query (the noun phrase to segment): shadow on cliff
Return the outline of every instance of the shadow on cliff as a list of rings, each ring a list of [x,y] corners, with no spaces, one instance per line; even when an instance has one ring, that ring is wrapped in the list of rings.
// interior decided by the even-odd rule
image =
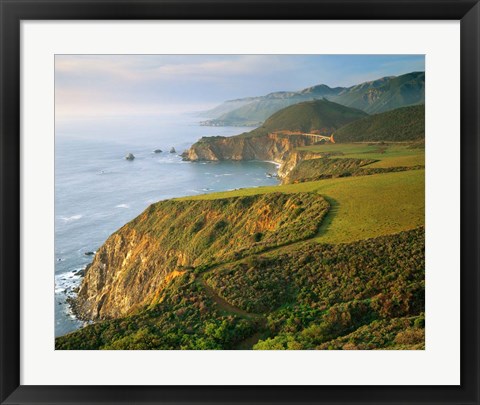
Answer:
[[[315,237],[319,237],[324,235],[324,234],[330,230],[330,227],[333,220],[338,213],[339,207],[339,202],[334,199],[329,197],[323,196],[322,197],[330,204],[330,208],[327,213],[325,217],[321,223],[318,229],[317,233]]]

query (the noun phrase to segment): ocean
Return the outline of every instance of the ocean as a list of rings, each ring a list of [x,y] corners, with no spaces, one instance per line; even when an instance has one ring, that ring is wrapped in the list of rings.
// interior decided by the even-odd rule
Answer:
[[[74,289],[81,283],[80,273],[94,258],[89,252],[95,252],[113,232],[138,215],[152,203],[170,198],[243,188],[278,184],[278,179],[265,175],[276,171],[275,165],[268,162],[184,162],[179,155],[202,136],[224,135],[228,136],[248,131],[252,128],[198,126],[199,118],[190,116],[144,118],[140,120],[118,119],[106,123],[82,122],[67,126],[57,125],[55,139],[55,336],[60,336],[82,327],[84,323],[74,317],[66,300],[70,296],[74,296]],[[130,152],[136,157],[132,162],[124,158]],[[161,149],[163,153],[152,153],[156,149]],[[169,153],[173,146],[177,153]]]

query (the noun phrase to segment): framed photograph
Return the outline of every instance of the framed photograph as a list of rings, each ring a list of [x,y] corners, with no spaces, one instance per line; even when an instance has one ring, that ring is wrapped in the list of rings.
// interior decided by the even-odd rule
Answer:
[[[305,1],[251,2],[161,1],[1,1],[1,211],[1,404],[69,403],[248,404],[280,403],[357,404],[479,404],[478,310],[479,110],[479,6],[477,1]]]

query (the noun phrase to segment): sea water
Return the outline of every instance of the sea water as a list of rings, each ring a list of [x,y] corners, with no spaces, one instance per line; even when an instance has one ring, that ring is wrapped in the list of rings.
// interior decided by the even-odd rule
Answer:
[[[81,283],[81,271],[94,259],[88,252],[95,252],[113,232],[138,215],[152,203],[170,198],[243,188],[278,184],[277,178],[266,175],[277,170],[271,162],[186,162],[178,155],[203,136],[223,135],[227,136],[241,133],[252,128],[224,127],[218,128],[198,126],[198,118],[184,116],[138,120],[135,124],[127,119],[106,123],[82,122],[65,129],[57,128],[55,138],[55,335],[60,336],[82,327],[84,323],[75,318],[66,300],[75,294],[74,290]],[[136,158],[131,162],[124,158],[130,152]],[[154,149],[161,149],[163,153],[154,153]],[[177,153],[169,153],[173,146]]]

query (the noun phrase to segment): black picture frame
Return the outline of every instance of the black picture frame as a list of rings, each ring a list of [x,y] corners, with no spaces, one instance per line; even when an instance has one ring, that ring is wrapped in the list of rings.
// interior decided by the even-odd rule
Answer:
[[[0,0],[1,22],[1,166],[0,188],[1,192],[0,241],[1,330],[0,355],[1,389],[0,404],[133,404],[260,404],[275,403],[298,404],[308,403],[329,404],[479,404],[479,279],[478,275],[479,253],[478,239],[479,217],[479,97],[479,74],[480,6],[477,0],[327,0],[276,0],[240,0],[230,1],[208,0],[126,0],[73,1],[67,0]],[[129,20],[185,19],[310,20],[461,20],[461,384],[457,386],[30,386],[20,385],[20,179],[20,21],[25,20]]]

